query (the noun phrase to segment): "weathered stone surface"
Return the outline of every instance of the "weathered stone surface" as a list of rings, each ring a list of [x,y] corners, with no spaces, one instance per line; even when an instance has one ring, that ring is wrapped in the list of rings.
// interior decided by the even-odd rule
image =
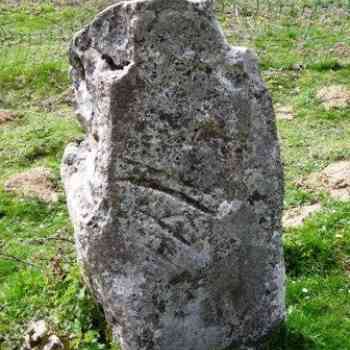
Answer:
[[[78,255],[85,272],[86,279],[102,305],[115,335],[124,350],[218,350],[243,347],[252,349],[284,319],[284,269],[281,244],[282,172],[272,104],[267,90],[260,77],[255,56],[247,49],[229,47],[215,19],[210,0],[135,0],[117,4],[107,9],[74,38],[70,54],[79,119],[86,131],[85,141],[66,148],[62,169],[71,217],[75,227]]]
[[[52,334],[46,321],[44,320],[40,320],[31,322],[24,338],[24,343],[20,350],[64,350],[64,346],[61,340],[54,334]]]
[[[47,344],[45,344],[44,348],[43,346],[43,350],[64,350],[64,346],[61,340],[55,335],[51,335],[48,340]]]
[[[43,320],[40,320],[35,322],[31,322],[28,328],[27,333],[25,337],[25,346],[31,349],[33,347],[38,346],[44,341],[47,339],[49,331],[47,323]]]

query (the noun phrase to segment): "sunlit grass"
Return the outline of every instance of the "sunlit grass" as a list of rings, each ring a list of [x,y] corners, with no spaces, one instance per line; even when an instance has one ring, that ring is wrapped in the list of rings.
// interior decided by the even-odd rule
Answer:
[[[0,128],[0,349],[7,350],[20,347],[22,334],[31,319],[45,318],[71,349],[111,349],[109,332],[97,307],[83,286],[74,257],[72,231],[64,201],[59,176],[59,167],[65,145],[82,135],[78,124],[71,118],[60,118],[55,110],[51,113],[41,112],[40,102],[69,88],[67,48],[72,33],[91,17],[95,10],[90,6],[75,7],[69,6],[54,7],[47,2],[40,4],[9,8],[0,3],[0,107],[20,111],[23,117]],[[256,9],[257,1],[219,0],[218,14],[231,43],[237,45],[244,44],[256,49],[261,62],[262,73],[276,103],[293,105],[296,116],[295,120],[278,122],[286,176],[285,208],[321,201],[324,209],[300,228],[287,231],[284,238],[288,276],[288,318],[285,350],[350,350],[350,281],[348,273],[350,268],[350,204],[332,201],[325,193],[309,192],[296,186],[298,179],[337,160],[350,159],[350,109],[346,108],[326,111],[316,96],[319,89],[332,84],[350,85],[350,70],[347,59],[338,55],[333,49],[338,42],[350,46],[349,37],[350,23],[346,14],[348,2],[334,1],[298,0],[293,2],[295,6],[284,7],[281,13],[267,6],[273,2],[260,1],[260,10]],[[3,192],[3,184],[9,176],[37,165],[49,167],[53,171],[61,196],[59,203],[49,205]],[[234,19],[235,12],[230,10],[234,4],[239,5],[239,17]],[[56,271],[52,258],[60,259],[60,271]],[[44,240],[58,235],[68,241]],[[302,8],[312,9],[311,18]],[[268,350],[280,350],[278,345]]]

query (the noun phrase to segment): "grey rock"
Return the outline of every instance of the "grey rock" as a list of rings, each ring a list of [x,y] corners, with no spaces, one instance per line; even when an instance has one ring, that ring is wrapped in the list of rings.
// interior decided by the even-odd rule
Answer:
[[[24,338],[25,340],[21,350],[63,350],[64,346],[61,340],[54,334],[50,334],[49,328],[47,322],[44,320],[37,321],[32,321],[29,326]]]
[[[256,56],[248,49],[229,46],[215,18],[210,0],[134,0],[118,3],[99,14],[93,22],[74,37],[70,53],[78,117],[86,132],[85,141],[67,146],[62,167],[62,171],[70,214],[75,228],[78,256],[87,282],[103,307],[116,339],[124,350],[221,350],[231,348],[258,348],[263,338],[275,329],[284,318],[284,267],[281,243],[281,214],[283,194],[283,175],[271,98],[259,74]]]
[[[64,346],[61,340],[55,335],[51,335],[48,340],[47,344],[45,344],[42,350],[64,350]]]
[[[24,350],[29,350],[40,345],[43,342],[45,342],[48,336],[49,330],[47,323],[45,320],[37,320],[39,321],[34,321],[30,322],[28,329],[24,338],[25,339],[24,344],[22,348]]]

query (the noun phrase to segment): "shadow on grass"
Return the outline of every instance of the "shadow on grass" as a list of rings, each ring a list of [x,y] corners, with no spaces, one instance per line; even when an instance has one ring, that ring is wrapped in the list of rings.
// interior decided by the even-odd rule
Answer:
[[[224,350],[317,350],[315,342],[311,339],[296,331],[297,330],[288,329],[287,325],[283,323],[273,334],[268,336],[263,344],[259,345],[251,344],[229,347]]]
[[[290,329],[284,324],[261,349],[262,350],[316,350],[316,345],[314,341],[300,333],[295,330]]]

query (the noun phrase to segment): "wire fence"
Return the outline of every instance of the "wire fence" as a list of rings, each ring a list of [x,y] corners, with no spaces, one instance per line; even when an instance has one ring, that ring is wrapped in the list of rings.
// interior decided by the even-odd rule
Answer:
[[[327,67],[336,69],[348,66],[350,59],[350,0],[221,0],[217,0],[216,5],[217,13],[224,26],[226,34],[233,45],[253,47],[257,52],[259,57],[268,65],[277,68],[286,69],[310,66],[317,68]]]
[[[302,16],[306,13],[308,16],[316,15],[326,10],[340,9],[349,12],[350,10],[350,0],[217,0],[216,5],[217,11],[221,12],[234,10],[236,14],[239,14],[243,16],[253,16],[257,17],[262,15],[271,17],[272,18],[283,15],[296,16]]]
[[[264,55],[266,51],[286,45],[296,45],[301,53],[301,64],[325,55],[332,56],[332,52],[340,53],[344,56],[350,55],[350,37],[349,33],[350,13],[350,0],[216,0],[216,7],[217,15],[222,22],[226,33],[232,44],[239,46],[249,46],[255,48],[259,55]],[[30,31],[18,29],[16,25],[12,23],[13,17],[5,15],[9,8],[16,8],[20,11],[31,4],[42,4],[44,1],[26,0],[0,0],[0,63],[6,68],[6,62],[16,63],[20,66],[26,63],[33,65],[48,62],[64,62],[69,43],[74,33],[92,18],[94,13],[115,1],[110,0],[90,1],[74,0],[59,0],[45,1],[46,6],[61,7],[83,7],[86,14],[86,7],[90,8],[89,15],[82,15],[62,24],[58,22],[47,29],[34,29]],[[332,28],[331,32],[319,32],[313,28],[322,25]],[[291,24],[299,28],[296,33]],[[285,32],[286,35],[280,36],[275,34]],[[39,13],[32,16],[40,16]]]

